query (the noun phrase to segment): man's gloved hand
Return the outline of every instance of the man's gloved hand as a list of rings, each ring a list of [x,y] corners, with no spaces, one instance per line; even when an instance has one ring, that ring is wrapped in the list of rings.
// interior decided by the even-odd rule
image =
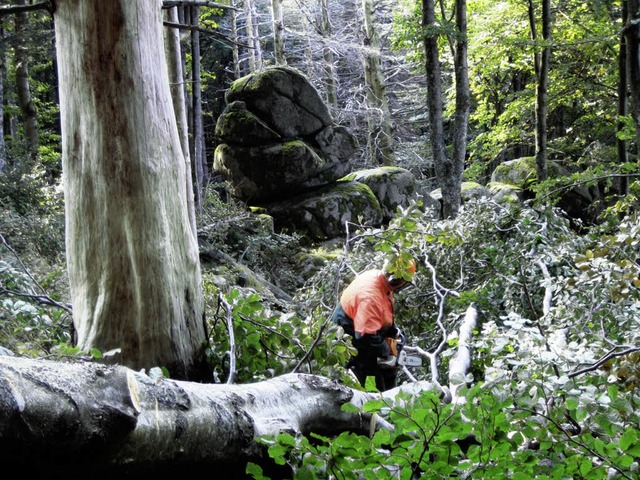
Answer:
[[[389,355],[389,356],[385,358],[379,357],[377,359],[377,363],[380,368],[395,368],[397,364],[397,357],[394,355]]]
[[[398,348],[397,350],[398,341],[396,338],[386,337],[385,340],[388,346],[390,355],[394,356],[398,354]]]

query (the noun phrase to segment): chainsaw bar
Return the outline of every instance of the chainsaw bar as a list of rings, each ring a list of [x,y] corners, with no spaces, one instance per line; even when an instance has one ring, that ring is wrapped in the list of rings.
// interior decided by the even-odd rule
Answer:
[[[412,367],[418,367],[422,366],[422,358],[418,356],[413,355],[409,355],[403,350],[398,353],[397,365],[401,366]]]

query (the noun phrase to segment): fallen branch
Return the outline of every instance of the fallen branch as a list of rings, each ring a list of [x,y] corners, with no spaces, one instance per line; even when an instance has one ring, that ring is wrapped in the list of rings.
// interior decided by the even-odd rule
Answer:
[[[474,328],[476,327],[478,312],[472,303],[467,310],[459,331],[457,352],[454,357],[450,360],[449,367],[449,386],[452,396],[453,403],[460,403],[461,398],[458,393],[462,387],[467,384],[467,376],[468,370],[471,365],[471,349],[470,347]]]
[[[433,387],[427,382],[402,386],[380,394],[352,389],[324,377],[305,374],[287,374],[265,381],[242,385],[206,384],[151,377],[121,366],[107,366],[91,362],[59,362],[0,355],[0,449],[11,464],[40,468],[49,473],[63,464],[65,473],[71,475],[84,471],[118,473],[143,472],[145,477],[171,469],[178,471],[191,468],[233,469],[243,474],[246,461],[253,458],[264,458],[265,450],[257,438],[284,432],[307,434],[335,435],[347,431],[368,436],[372,429],[393,429],[392,425],[379,415],[363,412],[362,407],[367,401],[383,397],[391,401],[402,391],[412,395]],[[344,403],[354,404],[358,411],[343,411]]]

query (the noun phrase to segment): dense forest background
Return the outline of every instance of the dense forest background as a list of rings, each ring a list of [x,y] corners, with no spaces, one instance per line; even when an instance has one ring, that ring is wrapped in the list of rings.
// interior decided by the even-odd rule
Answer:
[[[234,79],[266,66],[285,63],[305,73],[324,98],[336,122],[348,127],[360,142],[353,169],[388,164],[406,167],[430,190],[438,188],[433,157],[424,38],[436,35],[443,85],[443,142],[451,155],[456,104],[455,45],[458,39],[452,0],[435,2],[437,23],[424,29],[423,3],[407,1],[319,2],[247,0],[218,8],[211,2],[179,7],[171,29],[180,27],[205,298],[211,347],[207,351],[219,382],[235,376],[237,383],[258,380],[294,370],[319,373],[357,386],[342,368],[350,352],[349,342],[327,320],[340,288],[357,271],[379,264],[385,254],[398,250],[411,253],[421,264],[413,289],[401,293],[396,314],[410,342],[424,354],[425,368],[404,373],[406,381],[441,378],[456,350],[461,321],[471,305],[480,312],[472,345],[473,359],[461,404],[442,406],[428,394],[391,413],[398,430],[366,441],[357,436],[310,440],[288,436],[271,439],[272,454],[299,472],[341,473],[343,479],[381,465],[418,465],[430,479],[462,471],[474,478],[637,478],[640,447],[638,416],[640,291],[637,201],[638,189],[638,3],[631,0],[565,0],[561,2],[467,0],[470,110],[463,180],[486,185],[497,166],[527,156],[562,166],[561,172],[526,184],[527,201],[501,204],[489,199],[467,199],[455,219],[429,219],[417,208],[401,212],[388,226],[376,230],[354,225],[353,236],[313,246],[296,232],[274,232],[241,204],[224,197],[224,184],[212,169],[216,121],[225,106],[224,93]],[[0,345],[16,353],[37,356],[103,356],[109,352],[79,352],[74,346],[66,277],[59,112],[53,18],[42,3],[0,1],[30,8],[0,16],[0,204]],[[590,189],[592,201],[570,216],[558,206],[564,192],[581,187]],[[451,439],[464,438],[472,426],[476,444],[462,448]],[[540,99],[544,97],[545,143],[540,144]],[[542,83],[545,52],[548,80]]]

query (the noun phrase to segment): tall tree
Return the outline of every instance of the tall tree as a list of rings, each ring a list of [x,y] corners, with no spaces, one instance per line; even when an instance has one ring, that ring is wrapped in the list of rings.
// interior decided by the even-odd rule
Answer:
[[[286,61],[284,49],[285,47],[283,10],[282,7],[282,0],[271,0],[272,12],[272,24],[274,40],[274,56],[276,65],[286,65]]]
[[[6,65],[4,52],[0,49],[0,172],[3,171],[6,161],[5,141],[4,120],[4,105],[5,101],[4,88],[4,81],[6,73]],[[0,24],[0,40],[4,40],[4,29]]]
[[[201,51],[200,46],[199,19],[200,11],[198,5],[192,5],[190,9],[191,41],[191,104],[191,123],[192,127],[191,144],[191,157],[193,181],[195,193],[195,201],[196,211],[200,211],[202,207],[204,186],[206,174],[206,165],[203,124],[202,113],[201,74]]]
[[[365,38],[364,45],[364,72],[368,112],[367,116],[369,129],[368,142],[369,157],[372,164],[392,165],[394,160],[392,130],[389,105],[385,85],[380,52],[381,44],[379,34],[377,30],[375,5],[373,0],[362,0]]]
[[[551,46],[551,17],[550,0],[542,0],[542,37],[541,42],[537,30],[534,0],[529,0],[529,18],[532,38],[535,48],[534,65],[537,83],[536,88],[536,165],[538,181],[547,180],[547,130],[548,96],[549,69]]]
[[[115,0],[108,2],[100,0],[58,0],[56,4],[55,27],[58,60],[63,157],[68,272],[78,346],[82,349],[119,350],[114,359],[136,369],[163,365],[177,378],[200,376],[205,369],[201,354],[205,340],[200,270],[197,243],[191,226],[185,162],[171,101],[163,44],[160,0]]]
[[[251,72],[255,71],[262,68],[262,53],[260,41],[260,37],[258,27],[255,9],[255,5],[254,0],[244,0],[245,28],[247,38],[247,42],[249,46],[249,68]]]
[[[461,183],[467,152],[468,123],[470,108],[470,91],[468,67],[467,9],[465,0],[455,0],[455,15],[456,31],[454,35],[454,53],[455,101],[454,126],[452,160],[456,181]]]
[[[237,79],[241,77],[241,71],[239,51],[238,47],[239,43],[238,26],[237,27],[238,19],[237,8],[231,8],[230,11],[230,21],[231,37],[232,45],[231,43],[232,52],[234,79]],[[235,1],[232,1],[231,7],[235,7]]]
[[[627,13],[624,24],[624,32],[626,44],[627,60],[627,83],[629,87],[630,97],[630,104],[629,109],[635,125],[637,140],[640,144],[640,0],[626,0],[627,6]]]
[[[319,30],[321,35],[324,72],[324,81],[327,99],[327,103],[333,108],[337,108],[337,92],[335,70],[334,65],[335,61],[333,48],[330,45],[332,33],[331,19],[329,9],[329,4],[328,0],[320,0],[320,11]]]
[[[625,125],[623,118],[628,115],[628,104],[627,71],[627,51],[625,33],[623,32],[620,36],[619,42],[618,63],[618,72],[619,76],[618,83],[618,132],[624,129]],[[618,162],[622,165],[626,164],[629,160],[629,158],[626,139],[618,136],[616,142]],[[627,177],[621,177],[620,182],[620,194],[627,194],[629,183]],[[622,10],[623,24],[628,17],[628,0],[622,0]]]
[[[192,178],[192,168],[189,141],[189,125],[187,115],[186,93],[182,51],[180,43],[180,33],[177,27],[165,28],[165,53],[167,61],[169,80],[174,110],[183,154],[187,171],[187,199],[189,203],[190,219],[194,235],[196,235],[195,201]],[[165,21],[174,25],[179,23],[177,6],[164,10]]]
[[[425,67],[427,79],[427,99],[429,114],[430,138],[437,180],[441,189],[443,214],[445,218],[456,217],[461,204],[461,187],[466,151],[467,126],[469,113],[469,90],[467,56],[467,39],[466,0],[457,0],[455,5],[456,11],[456,28],[454,44],[454,66],[456,86],[456,102],[453,156],[449,157],[446,152],[443,119],[443,89],[438,40],[442,30],[437,21],[434,0],[422,0],[422,23],[424,35],[423,41],[425,53]]]
[[[16,13],[15,24],[15,33],[18,41],[15,50],[16,91],[18,102],[22,116],[24,132],[24,137],[30,151],[33,154],[37,153],[38,147],[38,138],[37,115],[31,92],[29,73],[29,54],[27,44],[29,17],[27,11],[23,11]],[[16,6],[26,6],[26,0],[16,0]]]

